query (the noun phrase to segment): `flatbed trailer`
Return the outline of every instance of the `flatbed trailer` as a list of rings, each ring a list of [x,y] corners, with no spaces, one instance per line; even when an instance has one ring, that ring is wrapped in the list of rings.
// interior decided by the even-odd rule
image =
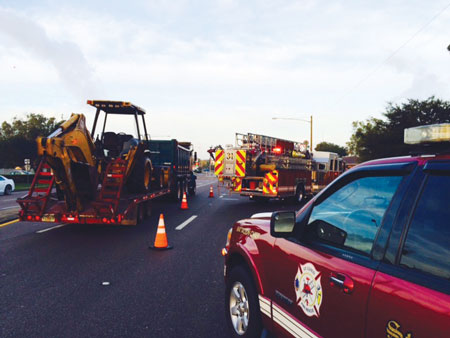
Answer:
[[[143,109],[128,102],[114,101],[87,101],[97,109],[92,133],[87,132],[84,115],[74,115],[59,128],[49,136],[37,138],[38,152],[42,157],[31,186],[26,196],[17,200],[21,208],[19,215],[20,221],[94,224],[134,225],[150,214],[152,201],[163,196],[170,196],[178,201],[186,191],[195,195],[196,181],[191,169],[196,156],[189,142],[179,142],[175,140],[152,140],[148,138]],[[123,133],[105,132],[107,114],[134,115],[138,138]],[[94,135],[100,111],[106,112],[101,134],[94,143],[91,135]],[[138,117],[142,117],[143,130],[139,128]],[[140,129],[144,131],[144,139],[141,139]]]

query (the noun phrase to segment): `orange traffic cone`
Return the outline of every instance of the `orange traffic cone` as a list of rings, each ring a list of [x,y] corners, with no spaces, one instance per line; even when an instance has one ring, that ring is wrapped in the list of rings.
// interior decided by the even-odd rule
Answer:
[[[166,234],[163,214],[161,214],[160,217],[159,221],[156,235],[154,243],[154,245],[149,247],[152,249],[159,250],[163,250],[172,249],[173,247],[168,245],[167,235]]]
[[[211,185],[210,187],[209,198],[213,198],[214,196],[213,186]]]
[[[185,210],[188,209],[188,205],[187,200],[186,191],[185,193],[184,191],[181,205],[181,209]]]

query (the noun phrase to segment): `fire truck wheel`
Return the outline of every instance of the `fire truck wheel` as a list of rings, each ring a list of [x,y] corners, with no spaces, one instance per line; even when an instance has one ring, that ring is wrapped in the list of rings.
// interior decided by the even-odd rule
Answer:
[[[225,300],[225,310],[227,323],[230,329],[232,337],[261,337],[262,325],[257,292],[250,274],[244,266],[236,266],[231,270],[226,283]]]
[[[305,190],[303,185],[301,184],[297,186],[295,198],[295,202],[298,203],[302,203],[304,201],[305,197]]]

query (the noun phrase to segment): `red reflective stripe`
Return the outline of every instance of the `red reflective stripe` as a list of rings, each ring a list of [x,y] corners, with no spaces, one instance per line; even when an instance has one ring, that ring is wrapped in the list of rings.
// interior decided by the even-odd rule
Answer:
[[[217,168],[216,166],[215,171],[219,171],[219,168],[220,170],[222,166],[223,168],[223,162],[219,162],[221,163],[218,163]]]
[[[267,178],[271,185],[274,185],[277,181],[270,173],[269,175],[268,173]]]
[[[221,150],[218,152],[217,159],[219,159],[219,158],[224,156],[224,152],[225,151]]]
[[[236,165],[241,171],[243,176],[244,172],[245,174],[245,169],[243,167],[241,163],[237,162]]]
[[[245,162],[245,158],[241,151],[238,151],[237,153],[237,157],[243,162]]]

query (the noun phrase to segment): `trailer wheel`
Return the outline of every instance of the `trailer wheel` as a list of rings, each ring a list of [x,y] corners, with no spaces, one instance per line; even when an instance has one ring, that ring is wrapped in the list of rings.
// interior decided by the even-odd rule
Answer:
[[[127,185],[130,191],[137,193],[146,192],[150,191],[151,185],[152,169],[151,160],[146,156],[141,157],[143,158],[138,159],[133,170],[131,174]]]
[[[189,196],[195,196],[196,192],[196,185],[195,180],[193,186],[189,187],[188,190]]]
[[[304,202],[305,198],[305,190],[303,185],[301,184],[300,183],[297,187],[295,197],[295,201],[296,203],[300,203]]]
[[[149,202],[142,202],[144,203],[140,203],[137,207],[137,224],[141,223],[151,215],[151,204],[150,206]]]
[[[181,201],[183,197],[183,195],[186,190],[186,186],[185,181],[179,181],[178,194],[177,198]]]

